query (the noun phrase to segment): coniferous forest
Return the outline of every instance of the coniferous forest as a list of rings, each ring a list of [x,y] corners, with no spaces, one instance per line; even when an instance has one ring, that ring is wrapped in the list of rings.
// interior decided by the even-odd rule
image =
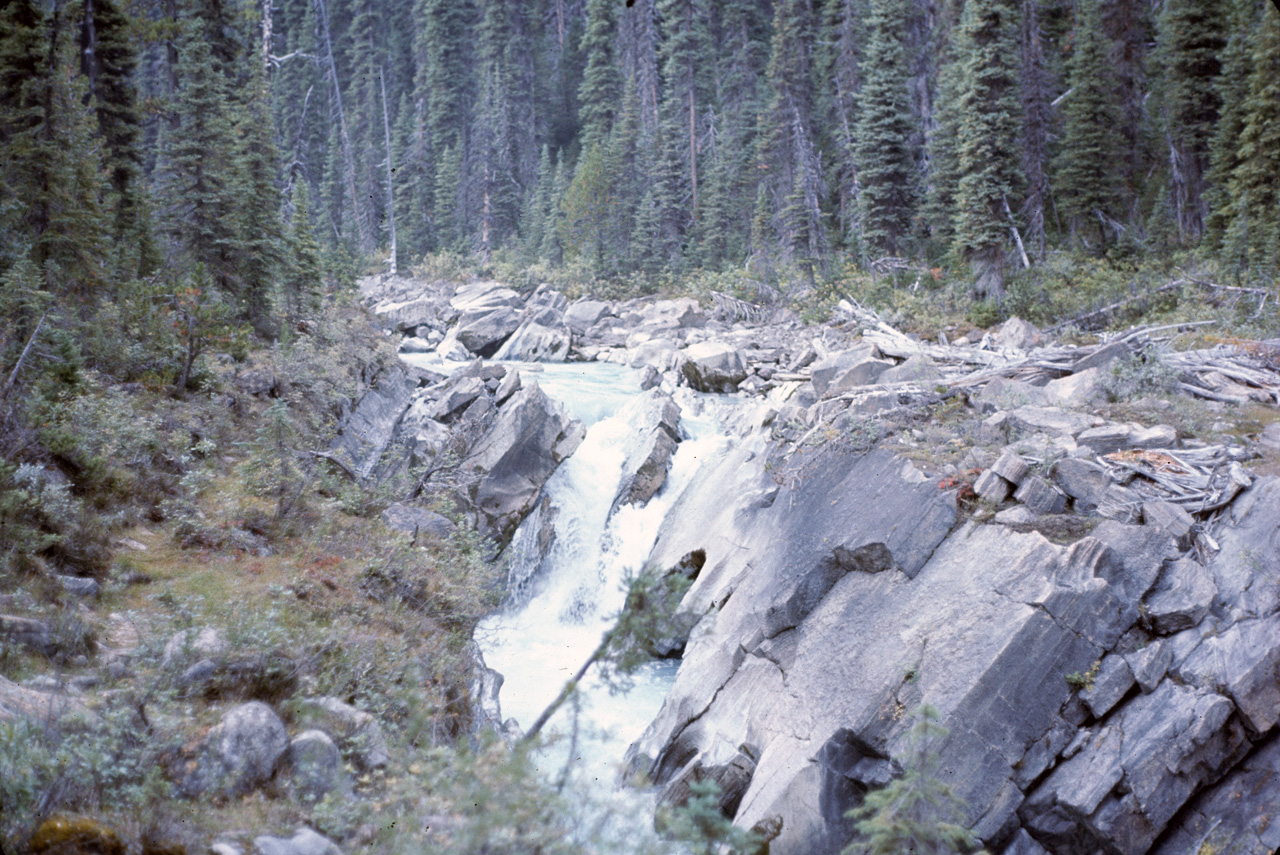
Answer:
[[[0,131],[6,194],[0,252],[10,303],[38,290],[87,314],[107,305],[127,314],[130,294],[148,285],[203,282],[233,320],[269,336],[283,317],[299,317],[316,297],[317,272],[396,260],[403,269],[431,253],[561,267],[598,279],[743,270],[767,297],[807,286],[845,265],[882,275],[913,267],[964,285],[977,297],[1002,297],[1010,278],[1059,252],[1140,261],[1191,249],[1239,278],[1271,277],[1280,251],[1280,12],[1264,0],[974,0],[818,0],[712,3],[701,0],[301,0],[156,2],[7,0],[0,31],[4,94]]]

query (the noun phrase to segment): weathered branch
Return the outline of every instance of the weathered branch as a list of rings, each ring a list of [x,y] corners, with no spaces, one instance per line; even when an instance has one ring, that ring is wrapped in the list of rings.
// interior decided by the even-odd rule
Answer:
[[[41,317],[8,378],[2,392],[0,390],[0,400],[5,400],[16,382],[19,373],[35,342],[47,316],[47,310]]]

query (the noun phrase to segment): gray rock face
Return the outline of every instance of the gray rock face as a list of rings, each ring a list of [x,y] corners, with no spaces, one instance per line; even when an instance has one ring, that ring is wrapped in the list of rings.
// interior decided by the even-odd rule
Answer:
[[[299,734],[289,743],[287,758],[294,786],[300,795],[309,800],[318,800],[328,793],[342,788],[345,783],[338,748],[329,735],[320,730],[312,729]]]
[[[742,352],[731,345],[719,342],[703,342],[684,349],[683,374],[694,389],[706,392],[730,392],[735,390],[739,382],[746,378],[747,371]]]
[[[292,838],[284,838],[268,836],[259,836],[253,840],[253,855],[342,855],[341,849],[331,840],[308,828],[298,828]]]
[[[502,542],[507,541],[521,520],[534,506],[542,486],[558,465],[575,450],[582,437],[581,424],[570,420],[560,407],[543,393],[535,382],[513,395],[501,409],[492,428],[475,446],[462,465],[463,469],[479,473],[479,480],[471,487],[471,501],[482,516],[487,529]]]
[[[228,644],[224,636],[218,629],[211,627],[203,627],[197,631],[189,630],[181,630],[170,637],[166,643],[162,656],[162,667],[168,669],[184,668],[190,663],[194,661],[222,656],[228,649]]]
[[[1057,462],[1054,467],[1054,479],[1059,488],[1078,503],[1083,503],[1095,507],[1099,504],[1107,488],[1111,483],[1111,478],[1101,466],[1091,461],[1074,458],[1066,458]]]
[[[331,452],[361,479],[368,478],[380,462],[383,453],[391,443],[400,420],[410,405],[416,384],[399,365],[385,370],[357,403],[340,428]]]
[[[1205,617],[1218,592],[1211,575],[1194,559],[1185,558],[1171,563],[1164,572],[1157,588],[1147,599],[1148,614],[1154,632],[1160,635],[1170,635],[1197,625]]]
[[[1196,790],[1230,768],[1246,746],[1243,729],[1232,719],[1233,707],[1227,697],[1165,681],[1154,693],[1140,696],[1120,710],[1116,718],[1088,736],[1079,752],[1058,766],[1028,798],[1020,813],[1027,829],[1055,853],[1089,855],[1101,848],[1130,855],[1147,852],[1157,836]]]
[[[846,373],[864,363],[873,362],[877,370],[865,369],[861,376],[869,378],[865,382],[871,382],[885,370],[891,368],[888,364],[881,366],[880,352],[871,342],[860,342],[852,348],[833,354],[813,362],[810,367],[812,383],[816,394],[820,397],[825,396],[833,384]]]
[[[670,396],[654,388],[628,404],[620,415],[627,423],[639,426],[641,439],[628,450],[627,458],[623,465],[623,477],[614,501],[614,507],[624,504],[644,504],[661,489],[666,480],[672,456],[680,439],[680,409]]]

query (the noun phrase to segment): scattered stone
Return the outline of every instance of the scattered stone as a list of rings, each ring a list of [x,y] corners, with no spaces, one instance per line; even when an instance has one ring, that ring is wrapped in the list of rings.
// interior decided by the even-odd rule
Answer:
[[[279,386],[277,378],[270,371],[260,370],[255,370],[236,375],[234,385],[244,393],[257,397],[265,396],[274,397],[279,396]]]
[[[1075,436],[1090,427],[1095,417],[1068,411],[1055,407],[1023,406],[1008,412],[1009,426],[1015,430],[1032,433],[1039,432],[1060,436]]]
[[[1091,461],[1075,458],[1065,458],[1054,464],[1053,475],[1054,479],[1059,488],[1079,504],[1084,503],[1095,508],[1101,501],[1111,481],[1110,476],[1102,466]]]
[[[288,751],[288,762],[295,788],[306,800],[317,801],[330,792],[341,789],[344,783],[339,750],[329,735],[320,730],[312,729],[301,733],[290,741]]]
[[[1066,508],[1066,496],[1037,476],[1032,476],[1025,479],[1014,494],[1014,498],[1025,505],[1038,514],[1062,514]]]
[[[1031,525],[1040,517],[1026,505],[1016,505],[995,514],[994,521],[1003,525],[1020,526]]]
[[[639,381],[639,385],[642,391],[648,391],[661,385],[662,378],[658,371],[651,365],[645,365],[641,370]]]
[[[1073,366],[1073,373],[1079,373],[1091,369],[1108,367],[1115,360],[1128,356],[1131,352],[1127,343],[1123,342],[1113,342],[1095,350],[1077,361]]]
[[[1041,344],[1044,338],[1043,334],[1033,325],[1013,315],[1006,321],[995,334],[996,343],[1001,347],[1028,350]]]
[[[342,855],[342,850],[332,841],[307,827],[299,827],[292,838],[285,838],[266,836],[259,836],[253,840],[253,855]]]
[[[1007,500],[1013,488],[1009,482],[1000,476],[992,469],[985,469],[973,483],[974,492],[983,499],[998,505]]]
[[[568,326],[550,325],[528,320],[520,325],[493,355],[494,359],[533,362],[565,362],[569,354],[572,338],[572,334]]]
[[[42,621],[36,619],[17,616],[0,614],[0,643],[22,645],[42,655],[51,656],[57,651],[49,625]]]
[[[1121,700],[1135,683],[1135,679],[1129,666],[1123,657],[1116,655],[1106,655],[1101,661],[1098,671],[1093,680],[1093,684],[1080,692],[1079,696],[1089,708],[1096,718],[1101,718]]]
[[[289,747],[289,739],[283,723],[270,707],[260,701],[251,701],[229,710],[220,723],[211,729],[197,750],[197,756],[193,764],[184,764],[175,771],[179,776],[178,787],[181,792],[192,796],[210,792],[238,796],[257,788],[271,779],[278,763]]]
[[[424,508],[412,506],[397,502],[388,506],[381,515],[382,522],[389,528],[417,537],[436,538],[446,538],[456,530],[456,525],[443,515]]]
[[[66,575],[56,575],[57,580],[64,591],[72,596],[88,599],[96,599],[100,592],[100,585],[95,579]]]
[[[1160,635],[1171,635],[1198,624],[1208,612],[1218,592],[1211,574],[1198,562],[1189,558],[1183,558],[1171,563],[1162,575],[1162,579],[1154,592],[1146,599],[1148,615],[1153,631]]]
[[[296,718],[307,726],[316,727],[335,737],[342,750],[349,754],[363,772],[385,767],[390,761],[387,740],[379,722],[372,714],[358,709],[334,697],[320,696],[299,700],[296,705]]]
[[[444,388],[439,390],[439,396],[433,405],[427,408],[425,414],[428,418],[438,421],[447,421],[487,391],[483,381],[480,377],[471,376],[460,379],[452,378],[444,384]]]
[[[1006,449],[991,467],[991,471],[998,475],[1015,487],[1019,486],[1030,472],[1030,465],[1019,455],[1010,449]]]
[[[1159,528],[1172,536],[1180,549],[1187,549],[1190,545],[1190,538],[1194,520],[1186,510],[1179,506],[1169,502],[1153,500],[1143,502],[1142,513],[1144,524]]]
[[[205,627],[198,630],[181,630],[170,637],[164,648],[161,664],[163,668],[170,669],[184,666],[194,659],[209,659],[221,656],[227,652],[228,646],[226,639],[218,629],[211,627]]]

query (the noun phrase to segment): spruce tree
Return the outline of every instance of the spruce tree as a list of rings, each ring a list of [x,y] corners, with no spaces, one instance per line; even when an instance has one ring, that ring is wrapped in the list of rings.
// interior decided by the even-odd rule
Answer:
[[[1169,194],[1178,231],[1184,243],[1195,242],[1202,232],[1206,211],[1203,197],[1204,177],[1210,166],[1210,144],[1221,106],[1221,97],[1215,84],[1222,67],[1222,55],[1226,42],[1227,0],[1166,0],[1159,18],[1156,55],[1160,71],[1159,99],[1169,153]]]
[[[274,130],[262,66],[255,61],[251,67],[248,101],[241,111],[236,130],[237,146],[233,193],[238,202],[239,224],[237,274],[235,297],[241,317],[263,336],[270,337],[277,331],[273,303],[273,292],[282,262],[283,235],[281,217],[280,193],[278,189],[278,155],[274,142]]]
[[[1055,166],[1055,185],[1059,211],[1068,222],[1075,242],[1099,252],[1107,243],[1110,222],[1116,221],[1125,213],[1117,207],[1124,194],[1118,169],[1123,161],[1121,147],[1116,132],[1120,113],[1114,100],[1117,84],[1110,70],[1108,40],[1103,30],[1099,3],[1087,0],[1079,5],[1073,32],[1073,50],[1068,63],[1069,96],[1062,105],[1064,120],[1059,154]]]
[[[1257,30],[1261,9],[1266,3],[1259,0],[1233,0],[1229,11],[1230,33],[1222,55],[1222,69],[1214,87],[1220,104],[1219,119],[1214,129],[1210,145],[1210,164],[1206,177],[1205,201],[1208,212],[1205,223],[1204,244],[1212,250],[1219,250],[1228,224],[1234,217],[1234,207],[1229,188],[1233,173],[1239,162],[1239,140],[1244,127],[1246,102],[1249,92],[1249,79],[1252,62],[1250,47],[1252,38]]]
[[[864,257],[869,259],[905,254],[915,209],[915,159],[908,145],[913,128],[908,97],[908,71],[904,47],[908,12],[906,0],[870,0],[870,14],[867,22],[868,38],[861,70],[863,85],[858,101],[858,115],[854,145],[854,161],[857,166],[859,185],[860,238]]]
[[[1234,201],[1235,215],[1229,226],[1224,246],[1227,258],[1243,269],[1273,273],[1280,262],[1280,186],[1276,183],[1280,170],[1280,11],[1269,5],[1264,10],[1254,41],[1248,96],[1244,104],[1244,120],[1237,153],[1238,160],[1230,184],[1230,196]]]
[[[856,127],[859,116],[858,98],[862,86],[866,36],[865,31],[869,16],[867,0],[825,0],[822,11],[821,36],[814,52],[820,84],[818,88],[819,108],[826,139],[823,146],[831,153],[828,181],[833,190],[841,238],[856,238],[860,182],[855,147],[857,140]]]
[[[319,247],[311,227],[309,205],[309,193],[305,182],[298,182],[294,187],[292,201],[293,210],[288,237],[288,253],[281,288],[286,319],[292,326],[320,309],[322,271]]]
[[[1015,0],[974,0],[966,5],[960,25],[958,50],[961,91],[957,106],[956,166],[959,175],[955,199],[955,250],[971,267],[974,294],[980,298],[1003,298],[1005,249],[1010,225],[1008,211],[1017,206],[1016,192],[1021,179],[1019,148],[1020,118],[1018,69],[1018,44],[1019,10]]]
[[[621,96],[621,83],[614,50],[616,37],[616,0],[586,0],[586,26],[579,49],[587,58],[578,92],[581,131],[579,135],[584,150],[595,144],[603,144],[612,127],[615,111]]]

